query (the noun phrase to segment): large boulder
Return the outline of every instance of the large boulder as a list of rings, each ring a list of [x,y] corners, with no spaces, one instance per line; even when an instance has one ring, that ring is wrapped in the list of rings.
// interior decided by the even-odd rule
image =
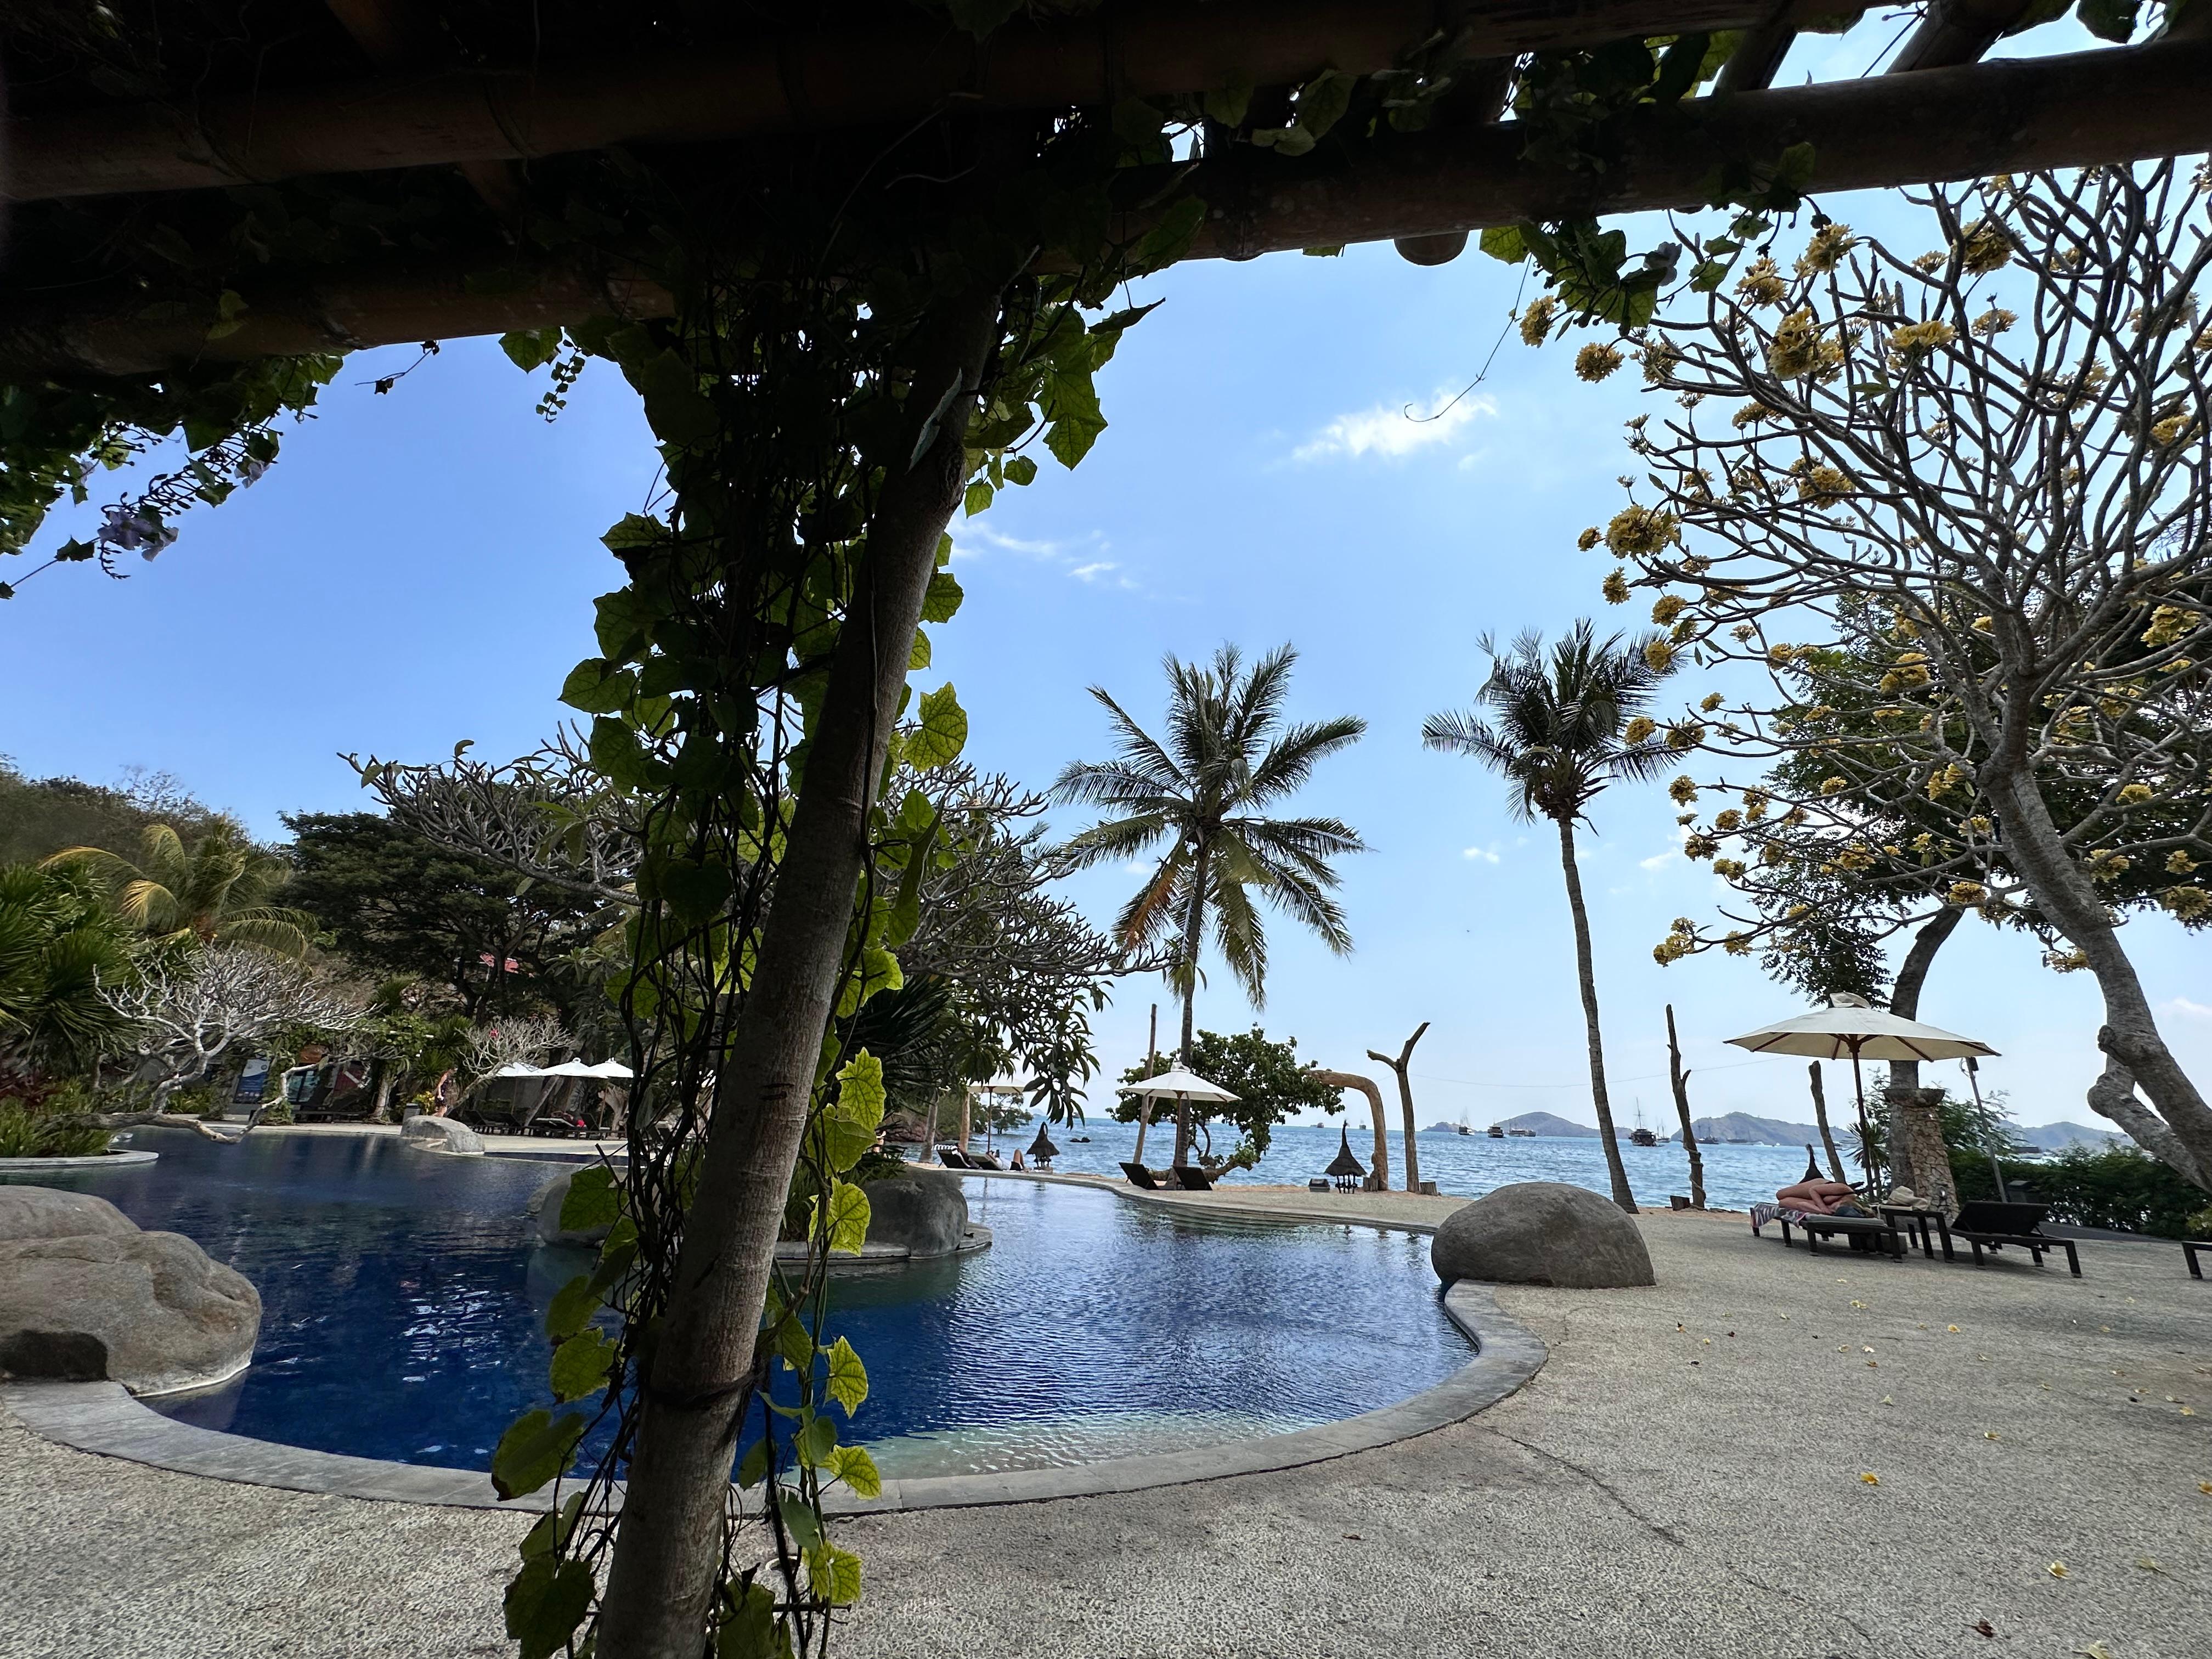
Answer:
[[[258,1336],[262,1303],[252,1283],[179,1234],[142,1231],[102,1200],[47,1188],[0,1188],[0,1378],[119,1382],[135,1394],[159,1394],[207,1386],[232,1376],[249,1363]]]
[[[1447,1284],[1460,1279],[1578,1288],[1649,1285],[1656,1281],[1649,1254],[1638,1224],[1607,1198],[1584,1188],[1559,1182],[1535,1182],[1506,1185],[1460,1208],[1442,1224],[1432,1243],[1431,1261],[1438,1277]]]
[[[106,1200],[87,1193],[0,1183],[0,1242],[64,1237],[94,1234],[128,1235],[138,1232],[137,1225]]]
[[[961,1248],[968,1225],[968,1206],[959,1177],[945,1172],[915,1170],[866,1183],[864,1190],[872,1208],[866,1243],[872,1246],[903,1246],[913,1259],[951,1254]]]
[[[450,1118],[424,1114],[408,1119],[401,1129],[404,1143],[421,1150],[452,1155],[482,1156],[485,1150],[483,1139],[474,1130]]]
[[[611,1226],[604,1224],[581,1229],[567,1229],[562,1225],[561,1216],[574,1170],[565,1170],[546,1182],[532,1199],[528,1212],[535,1217],[538,1235],[542,1243],[596,1247],[605,1239]]]

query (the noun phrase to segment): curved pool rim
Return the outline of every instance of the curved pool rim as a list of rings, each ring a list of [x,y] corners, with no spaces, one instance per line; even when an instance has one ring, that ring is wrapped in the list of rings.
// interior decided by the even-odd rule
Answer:
[[[825,1510],[834,1515],[878,1514],[940,1508],[988,1506],[1136,1492],[1304,1467],[1398,1443],[1467,1419],[1520,1389],[1541,1367],[1548,1353],[1542,1340],[1498,1307],[1486,1284],[1460,1279],[1442,1291],[1443,1310],[1476,1348],[1468,1363],[1432,1387],[1388,1407],[1310,1428],[1239,1439],[1197,1449],[1019,1471],[885,1480],[881,1498],[866,1500],[843,1490],[825,1495]],[[160,1414],[112,1382],[0,1382],[0,1400],[32,1431],[53,1443],[173,1472],[309,1493],[433,1506],[542,1512],[552,1507],[555,1488],[511,1501],[498,1498],[487,1474],[318,1451],[192,1425]],[[1284,1225],[1363,1226],[1415,1234],[1434,1234],[1435,1224],[1349,1216],[1340,1218],[1237,1205],[1235,1214]],[[1065,1182],[1103,1188],[1131,1201],[1176,1208],[1176,1200],[1095,1181],[1012,1172],[963,1172],[963,1178]]]

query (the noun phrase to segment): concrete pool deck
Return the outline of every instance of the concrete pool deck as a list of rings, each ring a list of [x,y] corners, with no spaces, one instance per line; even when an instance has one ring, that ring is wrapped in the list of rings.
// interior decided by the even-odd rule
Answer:
[[[1809,1255],[1749,1237],[1741,1216],[1645,1215],[1659,1285],[1624,1291],[1499,1288],[1498,1304],[1547,1341],[1549,1362],[1527,1387],[1466,1423],[1322,1465],[1192,1486],[1000,1508],[853,1518],[840,1528],[866,1559],[869,1589],[839,1651],[873,1656],[1455,1656],[1508,1647],[1582,1656],[2067,1655],[2101,1642],[2117,1659],[2201,1659],[2212,1572],[2212,1283],[2189,1279],[2175,1245],[2089,1243],[2080,1282],[2059,1270]],[[0,1419],[1,1656],[450,1656],[507,1654],[498,1600],[523,1523],[509,1516],[301,1495],[156,1470],[55,1446]]]

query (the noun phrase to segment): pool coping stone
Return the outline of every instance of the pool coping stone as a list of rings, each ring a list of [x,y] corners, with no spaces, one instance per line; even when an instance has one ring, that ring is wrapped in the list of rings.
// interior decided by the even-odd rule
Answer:
[[[1129,1492],[1304,1467],[1401,1442],[1466,1419],[1519,1390],[1542,1366],[1548,1354],[1543,1341],[1499,1308],[1486,1285],[1461,1279],[1441,1293],[1444,1312],[1476,1346],[1474,1357],[1443,1382],[1387,1407],[1314,1427],[1194,1449],[1042,1469],[888,1480],[873,1500],[842,1490],[823,1495],[825,1512],[842,1516],[1029,1503]],[[485,1473],[330,1453],[199,1427],[158,1413],[116,1382],[0,1382],[0,1399],[30,1430],[58,1444],[175,1472],[318,1494],[434,1506],[542,1513],[553,1506],[559,1488],[501,1501]],[[1358,1225],[1429,1234],[1434,1224],[1347,1217],[1342,1219],[1255,1206],[1219,1212],[1310,1225]],[[959,1172],[1096,1187],[1133,1200],[1159,1202],[1152,1195],[1096,1181],[1017,1172]]]

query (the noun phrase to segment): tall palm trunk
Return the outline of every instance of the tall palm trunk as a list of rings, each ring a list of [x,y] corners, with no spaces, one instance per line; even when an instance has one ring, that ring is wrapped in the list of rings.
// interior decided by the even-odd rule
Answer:
[[[1181,972],[1183,976],[1181,1042],[1177,1065],[1185,1071],[1192,1070],[1194,1038],[1194,998],[1198,956],[1202,939],[1206,877],[1209,849],[1201,842],[1194,856],[1193,892],[1185,922]],[[1191,1109],[1188,1097],[1178,1097],[1176,1132],[1173,1163],[1177,1167],[1187,1165],[1193,1136]]]
[[[641,1420],[601,1607],[598,1652],[602,1659],[694,1659],[704,1650],[723,1547],[727,1497],[777,1237],[833,1001],[866,848],[867,813],[883,767],[937,546],[964,483],[963,441],[972,398],[957,398],[919,460],[884,484],[848,616],[835,647],[828,685],[759,949],[753,988],[721,1057],[702,1170],[659,1334],[643,1364]],[[999,290],[987,286],[946,303],[923,326],[915,384],[976,386],[998,326]]]
[[[1632,1216],[1638,1212],[1620,1154],[1607,1087],[1589,929],[1576,859],[1571,820],[1561,817],[1558,822],[1564,874],[1574,927],[1579,986],[1585,1018],[1593,1103],[1610,1176],[1613,1200]]]

